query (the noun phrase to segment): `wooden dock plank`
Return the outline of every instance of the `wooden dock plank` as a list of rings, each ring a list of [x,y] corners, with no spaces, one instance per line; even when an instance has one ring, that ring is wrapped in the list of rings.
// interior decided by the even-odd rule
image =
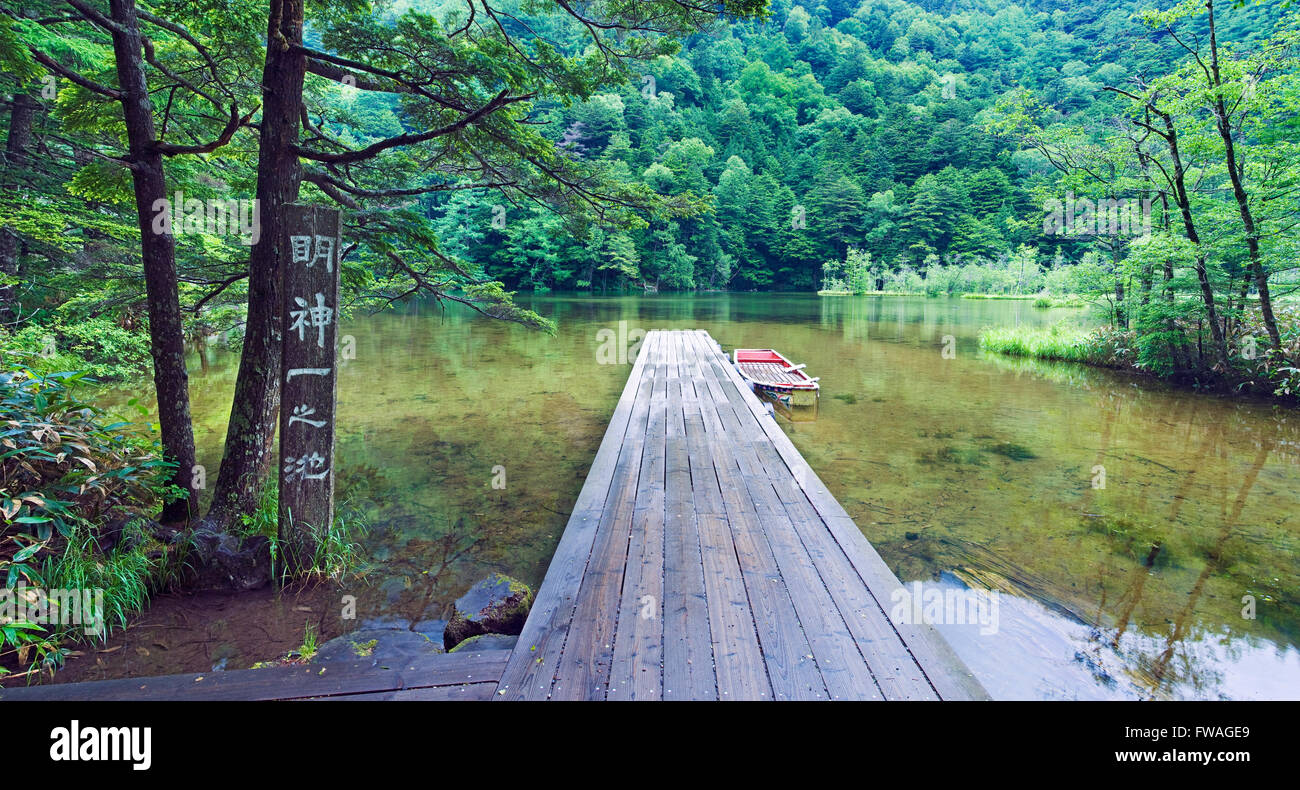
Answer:
[[[894,592],[902,587],[901,583],[774,420],[759,420],[760,425],[790,473],[789,479],[800,489],[862,582],[885,614]],[[893,698],[927,697],[910,677],[919,670],[941,699],[988,699],[987,692],[946,642],[930,624],[897,623],[886,615],[883,623],[873,615],[867,622],[876,632],[875,640],[880,648],[901,643],[911,657],[912,668],[902,657],[896,661],[901,677],[892,678],[900,684]],[[756,418],[766,413],[764,405],[747,389],[746,403]],[[746,388],[735,368],[728,366],[728,374],[738,387]]]
[[[664,617],[663,683],[665,699],[717,699],[712,639],[697,516],[697,503],[712,493],[721,505],[717,481],[710,464],[707,475],[695,476],[687,429],[687,411],[698,409],[692,374],[691,357],[687,354],[682,337],[676,334],[672,340],[676,348],[676,379],[670,378],[668,420],[666,439],[666,480],[663,613]]]
[[[770,474],[763,476],[745,476],[746,491],[752,499],[761,529],[769,544],[771,553],[787,586],[830,696],[835,699],[883,699],[868,661],[856,643],[848,621],[854,612],[845,613],[829,590],[817,561],[821,554],[814,555],[804,543],[804,534],[811,531],[810,510],[806,513],[787,509],[773,488]],[[731,417],[739,425],[750,415],[746,407],[739,403],[740,393],[728,382],[722,382],[730,406],[735,412]],[[760,451],[771,443],[760,441],[745,441],[738,452],[754,454],[753,463],[766,469],[772,460]]]
[[[751,605],[731,532],[723,496],[723,483],[716,468],[709,434],[705,425],[705,405],[713,398],[699,362],[698,352],[689,355],[689,372],[695,397],[685,418],[698,532],[718,699],[774,699],[774,693],[756,628]]]
[[[657,700],[662,698],[663,600],[666,435],[669,416],[669,391],[676,373],[672,343],[659,344],[647,364],[654,366],[655,375],[628,544],[625,572],[622,583],[620,609],[613,639],[613,655],[608,682],[608,700]]]
[[[593,547],[597,529],[609,497],[615,468],[621,455],[624,439],[630,427],[633,407],[641,388],[647,354],[639,353],[591,468],[541,586],[538,590],[529,616],[501,680],[501,699],[543,699],[548,698],[569,625],[573,620],[575,599]],[[642,344],[642,351],[656,340],[648,337]]]
[[[746,482],[783,573],[792,590],[801,618],[805,618],[813,649],[833,697],[843,699],[891,699],[936,699],[936,694],[902,642],[897,637],[876,600],[856,577],[840,548],[807,501],[792,472],[776,451],[772,441],[763,440],[750,441],[746,447],[756,455],[754,463],[766,470],[765,478],[747,477]],[[738,378],[732,377],[729,365],[715,357],[713,367],[739,422],[743,413],[766,423],[776,422]],[[761,407],[751,411],[749,399]]]
[[[877,699],[881,696],[868,665],[855,643],[843,616],[827,591],[813,561],[797,533],[792,519],[780,502],[767,476],[744,475],[745,490],[752,500],[761,533],[785,583],[829,694],[833,699]],[[748,468],[765,468],[756,448],[764,443],[753,441],[754,431],[747,423],[753,417],[743,404],[738,404],[739,394],[718,368],[726,365],[725,359],[709,352],[707,341],[701,356],[711,360],[709,364],[727,399],[719,402],[719,409],[731,429],[728,433],[737,454],[745,456]]]
[[[469,684],[495,689],[507,663],[509,650],[493,650],[477,652],[434,654],[393,666],[379,665],[370,660],[272,667],[256,669],[87,682],[0,689],[0,701],[81,701],[186,700],[228,701],[237,700],[286,700],[320,698],[344,698],[349,695],[442,687],[456,688]]]
[[[408,689],[390,692],[370,693],[311,699],[325,701],[483,701],[490,700],[496,692],[497,684],[493,682],[454,686]]]
[[[767,541],[752,499],[747,492],[744,477],[746,471],[756,471],[751,455],[743,450],[747,426],[737,424],[710,362],[703,365],[703,380],[713,397],[701,401],[706,429],[710,434],[709,447],[722,488],[727,518],[772,688],[775,699],[827,699],[828,692],[790,593]],[[713,354],[697,335],[691,337],[691,344],[702,359]]]
[[[590,556],[582,576],[568,633],[556,666],[556,673],[550,696],[555,699],[576,700],[602,700],[606,696],[621,591],[626,567],[628,540],[636,499],[643,450],[645,446],[655,382],[661,371],[656,359],[663,335],[655,334],[647,338],[640,353],[646,355],[643,377],[614,470],[605,509],[598,523]]]

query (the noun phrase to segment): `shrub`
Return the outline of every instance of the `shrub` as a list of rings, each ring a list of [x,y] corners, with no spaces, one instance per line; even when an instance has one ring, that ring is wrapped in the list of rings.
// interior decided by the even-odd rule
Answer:
[[[146,334],[121,328],[110,320],[99,317],[71,323],[56,323],[48,325],[30,325],[12,334],[0,333],[0,352],[40,372],[79,370],[98,380],[127,380],[148,372],[151,364],[150,341]]]
[[[337,579],[357,569],[361,562],[361,547],[354,540],[366,530],[367,526],[359,511],[344,503],[336,507],[334,522],[328,529],[313,529],[314,554],[296,565],[308,569],[307,575]],[[269,539],[274,575],[277,567],[281,569],[281,582],[290,581],[283,571],[288,567],[284,560],[286,552],[293,551],[295,547],[284,545],[280,540],[278,532],[278,482],[273,478],[266,483],[257,508],[253,513],[240,515],[240,537],[264,536]]]
[[[140,589],[152,570],[139,550],[122,546],[118,551],[100,552],[98,531],[105,523],[148,514],[172,489],[164,482],[170,469],[153,441],[134,424],[109,421],[103,412],[74,395],[73,386],[86,379],[84,373],[37,374],[26,368],[0,373],[0,585],[11,589],[21,582],[36,587],[103,587],[108,608],[120,623],[125,610],[141,603]],[[33,653],[43,666],[59,663],[62,653],[57,644],[74,630],[15,621],[0,623],[0,656],[13,652],[24,665]]]
[[[1261,386],[1265,391],[1281,397],[1300,397],[1300,343],[1300,306],[1292,303],[1281,302],[1274,305],[1274,313],[1282,343],[1281,349],[1267,348],[1269,341],[1260,311],[1252,310],[1247,312],[1235,337],[1230,339],[1235,358],[1244,368],[1244,374],[1250,378],[1264,382]]]

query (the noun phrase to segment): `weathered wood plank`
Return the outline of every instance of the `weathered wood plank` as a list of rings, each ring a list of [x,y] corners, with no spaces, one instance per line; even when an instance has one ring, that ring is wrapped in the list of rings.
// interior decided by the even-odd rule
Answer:
[[[359,694],[312,699],[324,701],[484,701],[493,698],[497,687],[496,682],[401,690],[390,692]]]
[[[500,683],[503,693],[498,699],[547,698],[573,615],[575,601],[594,542],[598,526],[610,495],[614,472],[622,452],[624,439],[631,427],[633,407],[641,388],[647,354],[639,353],[592,466],[555,553]],[[642,346],[643,352],[652,340],[647,339]]]
[[[697,400],[691,375],[691,357],[679,334],[672,339],[678,350],[676,375],[669,392],[669,419],[667,429],[664,588],[664,695],[666,699],[717,699],[717,686],[713,663],[713,646],[696,507],[701,495],[707,499],[710,491],[720,504],[717,481],[710,464],[707,476],[695,477],[687,432],[687,412],[692,409],[699,424]]]
[[[713,360],[719,357],[695,334],[690,338],[700,356],[704,383],[712,397],[701,402],[706,428],[710,433],[709,447],[722,488],[727,517],[768,672],[776,699],[827,699],[829,694],[787,585],[769,545],[745,482],[745,472],[757,467],[750,454],[742,449],[753,426],[741,425],[736,421],[717,378]]]
[[[659,360],[664,333],[654,332],[648,335],[640,353],[647,355],[643,378],[615,468],[606,506],[599,522],[591,553],[579,588],[571,623],[556,669],[555,681],[551,693],[552,698],[571,700],[604,700],[607,691],[620,596],[626,567],[628,544],[655,385],[662,376],[662,364]]]
[[[505,669],[509,651],[497,650],[472,653],[435,654],[393,666],[378,665],[369,660],[230,671],[0,689],[0,701],[36,700],[47,701],[212,700],[291,700],[477,683],[493,688]]]
[[[855,577],[850,583],[847,562],[828,529],[811,508],[787,507],[774,485],[784,483],[802,496],[793,475],[759,427],[749,421],[775,422],[763,409],[751,411],[744,397],[752,394],[732,371],[723,357],[714,356],[712,366],[745,437],[761,437],[745,444],[747,451],[755,454],[754,465],[767,471],[764,477],[746,476],[747,487],[806,631],[831,696],[842,699],[906,699],[933,699],[937,697],[912,657],[897,637],[880,642],[884,633],[892,631],[876,601]]]
[[[656,357],[646,364],[654,364],[655,375],[630,533],[609,677],[607,698],[614,700],[657,700],[663,697],[662,671],[664,583],[665,458],[670,386],[675,374],[675,351],[669,342],[657,344]]]

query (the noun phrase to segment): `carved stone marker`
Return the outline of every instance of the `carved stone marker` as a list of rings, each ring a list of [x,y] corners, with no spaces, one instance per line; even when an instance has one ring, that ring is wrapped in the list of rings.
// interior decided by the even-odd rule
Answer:
[[[341,216],[336,209],[292,204],[286,207],[287,231],[283,289],[281,400],[278,532],[289,569],[309,568],[318,538],[330,528],[333,520],[335,415],[336,411],[336,346],[340,284]]]

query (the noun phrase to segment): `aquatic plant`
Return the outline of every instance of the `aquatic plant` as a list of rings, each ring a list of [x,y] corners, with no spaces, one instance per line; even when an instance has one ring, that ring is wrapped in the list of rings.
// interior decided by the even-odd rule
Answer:
[[[1031,460],[1039,457],[1025,446],[1012,442],[999,442],[986,448],[987,452],[1002,456],[1012,460],[1018,461]]]

